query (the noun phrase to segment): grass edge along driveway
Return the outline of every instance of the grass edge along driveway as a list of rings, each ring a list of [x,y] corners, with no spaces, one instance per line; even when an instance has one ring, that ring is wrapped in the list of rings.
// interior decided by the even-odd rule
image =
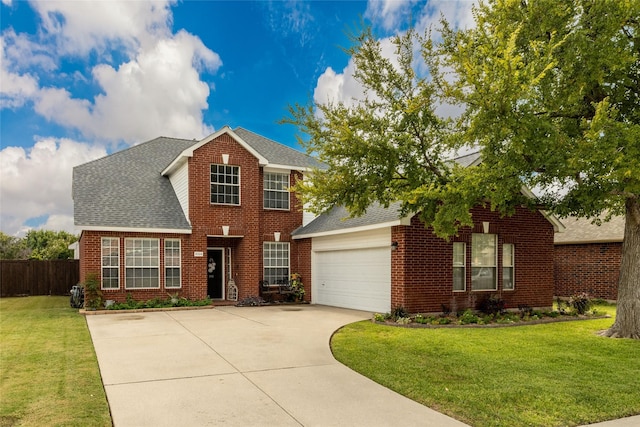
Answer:
[[[334,334],[331,343],[333,354],[340,362],[379,383],[405,396],[475,427],[496,426],[575,426],[640,414],[640,341],[599,337],[595,332],[608,328],[615,319],[604,319],[498,328],[456,328],[437,329],[392,327],[365,321],[347,325]],[[597,306],[598,310],[615,316],[615,306]]]
[[[95,353],[85,318],[69,306],[69,297],[43,296],[20,298],[0,298],[0,402],[0,426],[41,426],[45,425],[68,426],[112,426],[111,419]]]

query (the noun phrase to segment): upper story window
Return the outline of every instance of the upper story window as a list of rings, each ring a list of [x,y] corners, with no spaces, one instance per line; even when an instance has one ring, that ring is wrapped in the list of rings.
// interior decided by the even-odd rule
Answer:
[[[239,167],[237,166],[211,164],[211,171],[210,179],[211,185],[211,204],[219,204],[240,205],[240,198]]]
[[[289,174],[280,173],[264,172],[264,197],[264,209],[274,209],[289,210],[290,200],[290,194],[288,190],[289,186]]]
[[[472,269],[471,286],[472,290],[476,291],[481,290],[497,290],[497,253],[496,249],[497,245],[497,236],[494,234],[474,234],[472,236],[472,260],[471,265]]]

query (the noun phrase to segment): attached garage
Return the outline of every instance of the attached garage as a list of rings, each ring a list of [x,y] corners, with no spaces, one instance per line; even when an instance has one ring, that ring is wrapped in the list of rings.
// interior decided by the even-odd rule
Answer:
[[[317,237],[312,239],[312,267],[313,275],[312,302],[319,304],[382,313],[389,312],[391,308],[391,229],[387,227],[382,229],[351,233],[328,237]]]

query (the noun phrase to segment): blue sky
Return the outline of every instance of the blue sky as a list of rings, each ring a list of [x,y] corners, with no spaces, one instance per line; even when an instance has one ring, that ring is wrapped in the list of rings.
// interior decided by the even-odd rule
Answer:
[[[370,26],[391,55],[388,38],[407,29],[410,19],[419,30],[437,22],[441,12],[457,26],[471,25],[471,0],[408,1],[388,0],[354,1],[55,1],[30,1],[0,0],[0,231],[17,236],[34,227],[74,232],[71,193],[72,167],[161,135],[182,138],[202,138],[225,125],[240,126],[296,148],[296,128],[276,122],[286,116],[288,105],[329,99],[347,102],[360,93],[358,82],[353,77],[353,62],[341,48],[349,46],[348,32],[358,29],[362,22]]]

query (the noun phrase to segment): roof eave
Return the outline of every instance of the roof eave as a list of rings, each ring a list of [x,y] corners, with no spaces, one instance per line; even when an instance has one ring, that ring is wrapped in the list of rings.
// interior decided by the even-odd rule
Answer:
[[[410,225],[411,217],[413,216],[406,216],[408,217],[400,218],[397,220],[373,224],[361,226],[330,230],[310,233],[297,235],[296,233],[291,237],[295,240],[310,238],[354,233],[358,232],[374,230],[395,226]]]
[[[547,211],[540,209],[539,212],[551,223],[554,228],[554,232],[559,233],[565,232],[566,228],[561,222],[558,217],[551,213]],[[537,199],[536,195],[528,188],[522,185],[521,190],[522,194],[529,198],[533,200]]]
[[[89,231],[116,232],[131,233],[129,232],[150,233],[182,234],[192,234],[192,230],[190,229],[157,228],[129,227],[104,226],[94,225],[76,225],[74,228],[80,232]]]
[[[263,166],[269,164],[268,160],[254,149],[240,137],[227,125],[225,125],[219,130],[204,138],[179,154],[169,166],[162,171],[162,175],[167,175],[171,173],[189,157],[193,157],[193,153],[199,148],[224,134],[228,134],[245,149],[258,159],[259,164]]]

